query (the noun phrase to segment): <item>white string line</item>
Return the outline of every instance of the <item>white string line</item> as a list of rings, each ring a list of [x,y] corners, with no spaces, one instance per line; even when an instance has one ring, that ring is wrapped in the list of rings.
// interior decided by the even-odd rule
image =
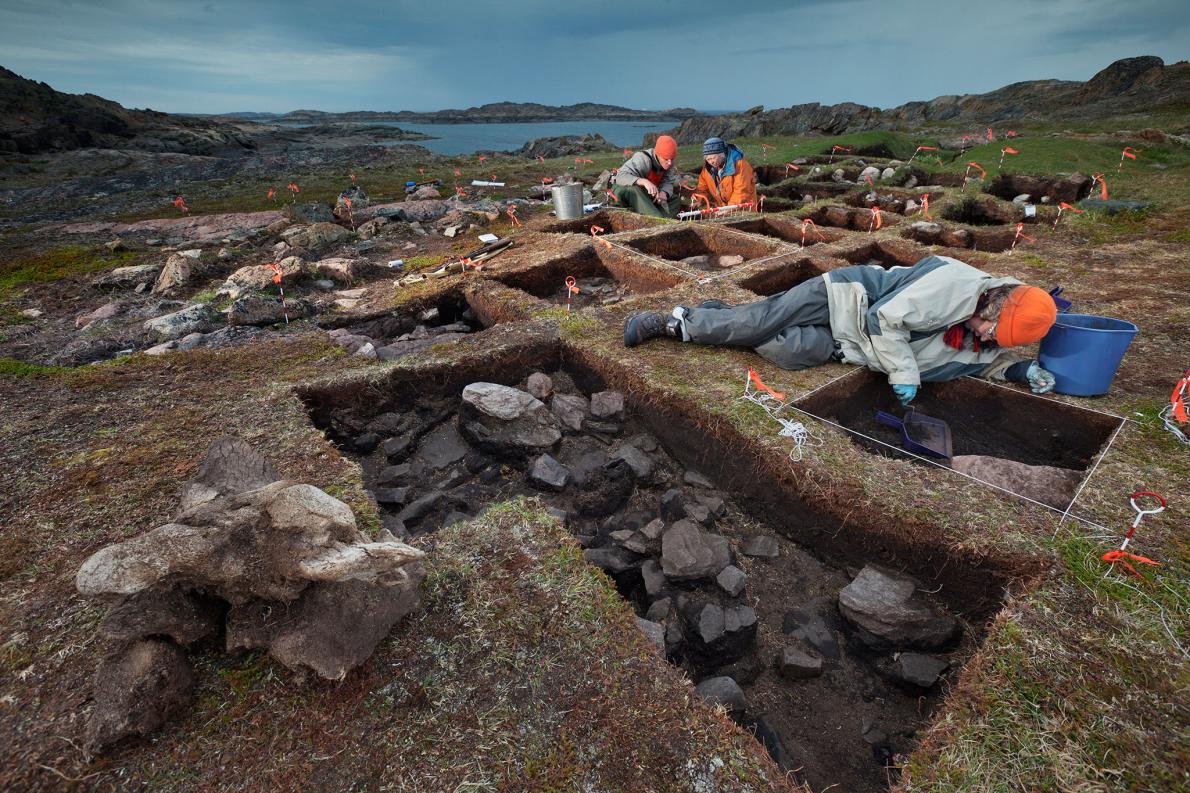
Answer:
[[[850,371],[844,373],[844,374],[834,378],[826,383],[802,395],[799,399],[804,400],[808,398],[815,393],[847,377],[856,376],[859,372],[868,371],[866,369],[849,365]]]
[[[1110,528],[1084,517],[1069,513],[1065,513],[1057,508],[965,473],[941,464],[929,458],[922,456],[867,435],[859,431],[814,414],[790,403],[789,407],[815,419],[893,450],[955,474],[969,479],[1054,512],[1065,514],[1069,517],[1109,533],[1113,531]]]
[[[1121,419],[1119,424],[1106,445],[1101,451],[1093,466],[1080,485],[1077,489],[1073,497],[1056,525],[1051,539],[1055,540],[1061,528],[1062,524],[1073,507],[1075,502],[1091,479],[1105,455],[1112,445],[1118,435],[1126,425],[1126,419]]]
[[[634,248],[622,244],[617,240],[613,240],[606,237],[599,237],[595,239],[605,241],[631,255],[635,255],[657,263],[663,266],[677,271],[688,277],[694,277],[697,283],[706,283],[746,271],[754,267],[784,256],[790,256],[798,251],[781,251],[729,269],[721,273],[702,276],[698,273],[679,266],[672,262],[656,257]]]
[[[1173,404],[1167,404],[1158,414],[1166,430],[1173,434],[1175,439],[1185,444],[1190,444],[1190,438],[1180,428],[1173,417],[1174,408]]]
[[[803,423],[790,421],[778,415],[787,404],[768,393],[762,393],[751,390],[751,370],[745,382],[744,392],[739,398],[760,406],[774,420],[780,423],[782,427],[777,436],[791,438],[794,442],[794,448],[790,450],[787,456],[791,462],[801,462],[804,458],[804,449],[807,445],[813,448],[821,447],[825,442],[823,438],[811,432]]]

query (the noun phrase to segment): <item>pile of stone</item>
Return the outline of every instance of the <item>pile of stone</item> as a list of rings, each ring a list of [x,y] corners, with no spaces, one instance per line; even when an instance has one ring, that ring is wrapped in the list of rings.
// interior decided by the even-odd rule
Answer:
[[[337,681],[365,660],[398,620],[418,607],[422,552],[385,533],[372,542],[359,530],[350,507],[315,487],[281,479],[265,460],[241,440],[225,437],[214,442],[195,479],[184,488],[178,513],[171,522],[128,540],[103,548],[85,561],[75,579],[80,593],[112,602],[98,630],[103,650],[95,680],[94,707],[89,718],[88,743],[98,751],[128,736],[149,734],[186,704],[195,679],[186,650],[222,638],[227,652],[262,648],[288,668]]]
[[[347,350],[350,354],[371,360],[392,361],[437,345],[455,342],[474,332],[476,323],[474,315],[469,309],[463,312],[456,321],[444,322],[437,308],[432,308],[420,313],[412,329],[397,333],[392,332],[393,325],[400,326],[400,322],[371,322],[357,329],[339,328],[328,331],[328,336],[332,343]]]

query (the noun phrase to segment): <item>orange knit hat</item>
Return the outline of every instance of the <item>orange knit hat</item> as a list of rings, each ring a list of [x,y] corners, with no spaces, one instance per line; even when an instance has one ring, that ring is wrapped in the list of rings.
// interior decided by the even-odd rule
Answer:
[[[1056,306],[1052,297],[1042,289],[1033,286],[1021,285],[1012,290],[1000,313],[996,330],[996,341],[999,346],[1006,347],[1030,344],[1041,340],[1048,332],[1056,320]]]
[[[657,138],[654,147],[655,156],[673,160],[677,154],[677,143],[675,139],[668,135],[662,135]]]

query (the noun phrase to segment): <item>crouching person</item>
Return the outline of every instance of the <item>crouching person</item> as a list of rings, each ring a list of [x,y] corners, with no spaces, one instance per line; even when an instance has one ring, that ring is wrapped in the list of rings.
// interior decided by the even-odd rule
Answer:
[[[675,164],[677,153],[677,143],[670,135],[660,135],[653,148],[637,152],[619,168],[614,179],[613,195],[624,207],[641,214],[658,217],[676,217],[680,209],[680,200],[675,183]]]
[[[693,307],[678,306],[668,315],[649,311],[629,316],[624,325],[624,345],[631,348],[650,338],[667,336],[699,344],[751,347],[764,358],[785,369],[798,370],[835,360],[864,366],[886,375],[899,401],[906,406],[915,397],[920,383],[950,380],[967,375],[1029,383],[1035,393],[1049,392],[1055,384],[1053,375],[1033,361],[1023,359],[1006,348],[1034,343],[1044,337],[1056,320],[1056,307],[1049,293],[1011,278],[995,277],[950,257],[928,256],[911,267],[854,266],[837,269],[762,300],[734,307],[712,300]]]

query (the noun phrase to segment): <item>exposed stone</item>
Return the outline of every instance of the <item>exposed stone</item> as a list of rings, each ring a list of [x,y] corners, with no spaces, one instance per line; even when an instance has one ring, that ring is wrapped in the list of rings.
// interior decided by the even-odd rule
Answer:
[[[303,299],[283,299],[267,295],[251,294],[235,300],[227,315],[228,324],[232,326],[266,326],[307,317],[315,314],[315,308],[310,302]]]
[[[738,597],[743,591],[746,585],[747,575],[741,570],[733,565],[729,565],[722,570],[715,579],[722,590],[731,597]]]
[[[895,168],[890,167],[886,167],[880,174],[880,179],[885,180],[891,179],[895,176],[896,172]]]
[[[471,450],[453,423],[448,421],[442,423],[425,435],[419,443],[415,458],[424,461],[432,470],[440,470],[464,458]]]
[[[76,317],[75,322],[75,328],[82,328],[98,321],[116,316],[120,312],[122,307],[120,303],[116,302],[109,302],[85,314]]]
[[[538,486],[551,490],[560,491],[565,487],[570,478],[570,471],[549,454],[544,454],[534,460],[530,470],[529,477],[530,482]]]
[[[373,270],[373,265],[367,259],[344,257],[332,257],[319,260],[311,264],[310,268],[315,275],[343,283],[350,283],[358,280]]]
[[[241,268],[230,275],[217,292],[222,296],[237,297],[245,292],[263,291],[271,288],[276,291],[273,278],[277,272],[267,265],[254,265]],[[308,274],[308,269],[303,259],[296,256],[289,256],[277,263],[282,275],[283,284],[290,280],[301,278]]]
[[[536,372],[528,376],[526,389],[528,393],[537,399],[544,402],[553,394],[553,383],[551,378],[545,374],[540,372]]]
[[[330,206],[315,202],[304,202],[286,205],[283,210],[286,220],[292,223],[307,225],[324,222],[328,223],[334,220]]]
[[[108,610],[99,626],[99,634],[116,645],[123,645],[143,639],[167,636],[179,645],[186,646],[216,635],[221,623],[222,609],[218,601],[178,588],[146,590],[123,599]]]
[[[710,489],[714,487],[713,483],[705,476],[701,473],[692,469],[684,472],[683,477],[684,482],[693,486]]]
[[[660,595],[664,590],[666,582],[665,577],[659,564],[654,559],[649,559],[642,564],[641,569],[641,575],[645,586],[646,592],[650,598],[654,598]]]
[[[188,702],[194,683],[193,671],[183,651],[170,641],[151,639],[137,642],[103,661],[96,674],[94,685],[94,707],[87,726],[87,747],[93,751],[101,751],[127,737],[150,735]]]
[[[685,502],[681,491],[677,489],[669,489],[661,496],[660,503],[660,513],[663,519],[669,522],[678,521],[686,516]]]
[[[743,263],[744,259],[744,256],[737,254],[718,255],[716,263],[720,269],[724,269],[736,266]]]
[[[310,669],[327,680],[342,680],[350,670],[366,660],[399,620],[417,608],[420,603],[419,589],[422,575],[419,565],[406,565],[399,573],[397,582],[350,580],[318,583],[307,588],[295,603],[273,604],[258,601],[233,608],[227,619],[227,650],[261,648],[290,669]],[[395,540],[375,545],[401,545]]]
[[[659,654],[664,656],[665,652],[665,631],[664,626],[656,622],[640,618],[635,616],[637,626],[649,641],[656,647]]]
[[[178,344],[176,341],[170,340],[157,345],[155,345],[144,350],[145,355],[156,356],[162,355],[177,348]]]
[[[586,561],[599,567],[614,576],[633,570],[641,565],[640,557],[622,548],[612,547],[591,548],[584,551],[583,556]]]
[[[948,662],[934,657],[917,653],[906,652],[898,654],[895,663],[894,669],[898,678],[903,681],[919,687],[928,689],[936,684],[940,675],[950,666]]]
[[[148,320],[143,325],[145,329],[165,339],[177,339],[194,332],[207,333],[219,327],[221,318],[213,308],[206,304],[196,304],[178,311]]]
[[[624,444],[612,453],[612,457],[622,459],[627,463],[636,478],[641,480],[648,479],[653,471],[653,460],[643,452],[630,444]]]
[[[779,555],[779,545],[776,538],[768,535],[754,535],[746,540],[743,544],[740,551],[743,555],[756,558],[777,558]]]
[[[190,285],[193,281],[202,276],[205,269],[197,259],[177,253],[169,256],[154,285],[153,292],[157,294],[171,294],[179,292]]]
[[[550,409],[564,428],[575,432],[581,431],[589,409],[588,400],[581,396],[565,394],[556,394],[551,401]]]
[[[916,594],[916,584],[911,578],[869,564],[839,594],[839,608],[844,617],[860,629],[859,636],[864,642],[875,646],[886,645],[919,647],[929,649],[941,646],[953,637],[958,627],[954,619],[937,611]]]
[[[833,613],[834,605],[824,600],[810,603],[801,608],[790,611],[783,618],[782,630],[793,638],[804,642],[826,658],[833,660],[839,659],[841,655],[839,643],[832,622],[836,622],[837,618],[824,616],[828,609]]]
[[[696,689],[701,697],[709,703],[715,706],[722,706],[734,717],[742,716],[746,709],[746,697],[743,690],[735,680],[730,677],[720,676],[705,679],[697,685]]]
[[[730,547],[726,539],[721,536],[704,532],[693,522],[684,519],[676,521],[662,536],[662,569],[668,579],[679,581],[690,581],[702,579],[712,580],[731,562]]]
[[[595,419],[617,421],[622,420],[625,406],[623,394],[616,391],[603,391],[592,394],[590,402],[590,413]]]
[[[551,447],[561,439],[558,421],[546,406],[526,392],[493,383],[472,383],[464,388],[459,415],[460,428],[464,437],[483,451],[496,454],[521,456]]]
[[[783,772],[790,772],[795,770],[798,766],[786,748],[779,732],[773,724],[764,716],[758,716],[752,728],[753,734],[762,744]]]
[[[777,665],[780,673],[783,677],[790,679],[805,679],[820,676],[823,670],[823,659],[813,655],[801,648],[787,645],[783,648]]]

